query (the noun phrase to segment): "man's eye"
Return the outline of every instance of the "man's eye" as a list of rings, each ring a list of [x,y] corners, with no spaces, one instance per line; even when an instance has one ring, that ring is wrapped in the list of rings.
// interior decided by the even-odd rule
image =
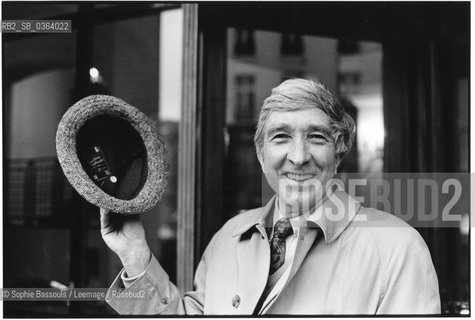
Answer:
[[[328,138],[325,136],[321,134],[311,134],[310,136],[309,134],[309,139],[313,142],[319,143],[323,143],[328,141]]]
[[[289,136],[286,134],[277,134],[273,136],[271,140],[275,142],[281,142],[287,140]]]

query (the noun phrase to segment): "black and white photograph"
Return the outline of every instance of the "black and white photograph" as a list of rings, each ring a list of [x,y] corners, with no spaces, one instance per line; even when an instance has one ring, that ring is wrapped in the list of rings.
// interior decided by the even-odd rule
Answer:
[[[1,290],[2,318],[98,318],[126,316],[186,317],[190,316],[249,317],[471,317],[471,259],[470,54],[470,1],[193,1],[1,1],[2,100],[2,229]]]

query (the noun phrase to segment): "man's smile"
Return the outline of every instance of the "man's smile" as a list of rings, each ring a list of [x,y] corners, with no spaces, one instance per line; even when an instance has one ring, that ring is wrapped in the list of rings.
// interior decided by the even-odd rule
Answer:
[[[287,172],[282,175],[291,180],[301,182],[312,179],[313,178],[317,175],[316,174],[302,173],[295,173]]]

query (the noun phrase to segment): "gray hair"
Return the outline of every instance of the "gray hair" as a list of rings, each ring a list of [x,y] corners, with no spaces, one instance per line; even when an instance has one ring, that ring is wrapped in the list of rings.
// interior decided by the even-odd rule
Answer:
[[[271,113],[275,111],[296,111],[318,108],[331,118],[332,133],[331,135],[335,144],[336,154],[341,159],[350,151],[355,137],[356,127],[355,123],[351,116],[345,111],[337,99],[328,91],[323,84],[315,81],[297,78],[293,78],[285,81],[273,89],[271,94],[264,102],[260,114],[254,140],[257,154],[260,155],[264,141],[264,128]]]

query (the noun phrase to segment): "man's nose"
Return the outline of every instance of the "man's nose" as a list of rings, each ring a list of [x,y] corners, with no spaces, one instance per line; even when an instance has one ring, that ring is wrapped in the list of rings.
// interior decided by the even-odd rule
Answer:
[[[291,145],[289,151],[287,155],[287,159],[297,166],[300,166],[308,162],[311,158],[309,153],[308,150],[306,143],[302,141],[294,141]]]

